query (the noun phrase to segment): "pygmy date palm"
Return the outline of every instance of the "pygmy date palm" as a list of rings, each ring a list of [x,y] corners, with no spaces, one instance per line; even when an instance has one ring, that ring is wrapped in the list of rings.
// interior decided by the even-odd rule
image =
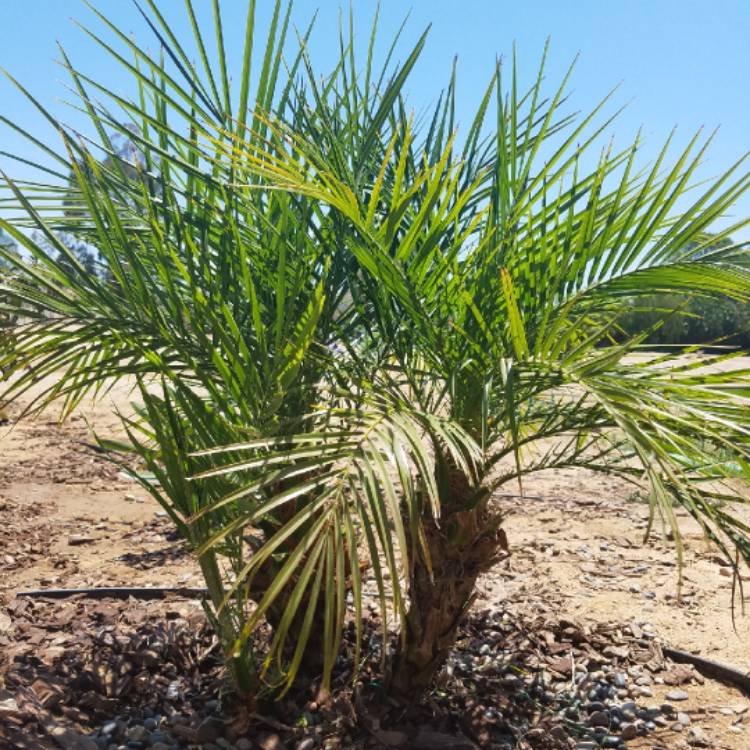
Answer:
[[[401,636],[388,683],[391,694],[411,700],[425,691],[453,645],[460,620],[475,596],[477,579],[508,551],[494,494],[511,482],[522,497],[525,477],[543,470],[576,467],[618,475],[648,490],[652,511],[673,535],[681,562],[682,545],[674,507],[681,504],[724,552],[735,547],[739,560],[750,561],[749,526],[731,510],[745,499],[730,480],[748,467],[748,369],[732,362],[741,352],[691,359],[689,348],[669,355],[641,351],[648,330],[629,337],[618,327],[618,317],[656,291],[748,300],[750,281],[746,248],[731,242],[715,244],[749,223],[745,218],[713,235],[708,230],[750,185],[742,160],[708,187],[693,188],[694,176],[710,138],[701,144],[699,133],[670,164],[668,142],[652,166],[638,167],[640,140],[619,151],[611,143],[590,154],[608,121],[596,121],[605,102],[574,122],[560,114],[567,80],[546,99],[542,89],[544,63],[530,91],[518,92],[515,63],[507,91],[498,65],[469,129],[459,141],[452,119],[455,78],[425,129],[415,129],[403,105],[388,134],[378,174],[362,194],[361,183],[328,149],[280,121],[270,123],[276,137],[262,153],[235,141],[233,157],[281,190],[320,202],[339,220],[345,244],[360,266],[354,297],[366,331],[351,348],[346,377],[321,412],[319,434],[294,437],[327,452],[297,463],[288,443],[280,452],[268,443],[247,446],[255,468],[262,454],[300,467],[302,480],[330,472],[330,479],[314,489],[320,520],[288,566],[305,565],[305,579],[325,582],[320,591],[336,625],[327,627],[332,639],[344,620],[344,590],[336,587],[336,570],[355,569],[360,547],[367,549],[379,591],[389,586]],[[374,550],[370,536],[390,523],[394,546]],[[372,432],[386,439],[363,467],[362,444],[370,445]],[[391,498],[393,478],[409,477],[409,494]],[[242,461],[219,470],[243,471]],[[671,312],[660,310],[659,325]]]
[[[365,597],[364,570],[374,579],[385,631],[392,613],[399,638],[386,685],[394,696],[413,699],[425,691],[446,657],[481,576],[508,551],[495,491],[541,470],[575,467],[616,474],[648,487],[653,511],[672,530],[681,556],[674,503],[685,507],[717,545],[750,561],[749,529],[731,510],[741,499],[728,481],[747,466],[749,371],[729,365],[740,352],[702,359],[640,352],[648,330],[626,337],[617,322],[635,301],[663,293],[750,299],[748,259],[743,246],[717,243],[744,227],[745,220],[716,231],[715,224],[750,185],[740,163],[710,184],[693,187],[706,144],[697,137],[674,158],[666,145],[652,166],[643,166],[637,141],[622,150],[599,142],[612,120],[603,116],[608,98],[582,118],[566,114],[566,74],[559,88],[544,93],[544,62],[528,91],[519,90],[517,70],[494,69],[465,132],[454,122],[455,73],[433,110],[414,124],[402,88],[424,44],[421,37],[401,66],[375,66],[372,36],[364,56],[355,56],[354,33],[340,33],[340,58],[331,74],[319,80],[308,56],[305,36],[284,67],[283,54],[288,17],[277,3],[259,78],[251,78],[254,2],[250,7],[237,106],[226,65],[219,3],[214,3],[218,65],[209,62],[200,23],[187,3],[200,65],[194,65],[155,4],[149,1],[151,25],[166,53],[158,60],[111,26],[132,60],[104,45],[135,77],[136,94],[128,99],[83,75],[64,57],[78,100],[99,133],[95,146],[75,137],[39,106],[63,133],[64,153],[38,143],[59,164],[41,169],[74,185],[7,183],[10,203],[24,218],[0,222],[37,262],[15,262],[19,273],[4,288],[6,306],[23,305],[27,314],[0,366],[15,374],[10,396],[19,394],[40,375],[63,371],[47,398],[65,397],[67,408],[121,376],[136,377],[144,404],[140,417],[126,421],[131,441],[156,479],[141,478],[196,550],[212,595],[212,616],[242,690],[257,691],[261,677],[277,685],[292,684],[313,644],[327,690],[347,618],[354,616],[358,663]],[[58,237],[65,231],[96,248],[107,274],[87,275]],[[109,129],[133,139],[140,156],[128,166],[113,158]],[[258,660],[251,636],[265,619],[273,633]],[[25,227],[39,231],[54,252],[25,234]],[[111,99],[113,111],[96,102],[88,91]]]

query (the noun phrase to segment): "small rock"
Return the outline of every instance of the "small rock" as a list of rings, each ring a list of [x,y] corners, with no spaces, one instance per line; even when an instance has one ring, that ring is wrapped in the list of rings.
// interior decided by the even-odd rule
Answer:
[[[234,747],[238,750],[252,750],[253,746],[253,742],[245,737],[239,739],[234,743]],[[260,745],[261,749],[263,746],[261,743]]]
[[[55,726],[48,732],[57,744],[63,750],[99,750],[97,743],[91,738],[80,735],[71,729],[66,728],[59,726]]]
[[[561,743],[566,741],[568,738],[568,734],[564,727],[560,725],[554,725],[549,731],[549,736]]]
[[[222,721],[214,717],[208,717],[201,722],[196,732],[196,742],[203,744],[213,742],[223,734],[224,730],[224,725]]]
[[[732,569],[723,567],[722,566],[719,570],[720,575],[727,577],[732,577],[733,573]]]
[[[637,736],[638,732],[637,724],[632,723],[626,723],[621,726],[620,732],[620,736],[622,740],[628,740],[633,739]]]
[[[295,746],[295,750],[312,750],[315,746],[315,739],[308,737],[299,741]]]
[[[588,724],[593,727],[608,727],[610,722],[609,715],[604,711],[594,711],[589,715],[588,720]]]
[[[265,733],[259,735],[256,739],[257,744],[261,750],[284,750],[284,745],[279,735],[271,733],[267,734]],[[242,738],[235,743],[236,750],[251,750],[253,746],[252,742],[246,738]]]
[[[737,715],[741,715],[747,712],[750,707],[747,705],[738,705],[733,707],[734,711]]]
[[[640,696],[647,697],[651,697],[653,696],[653,692],[651,688],[646,686],[643,686],[638,688],[638,693]]]
[[[177,700],[179,697],[179,691],[180,683],[178,679],[169,683],[166,692],[166,696],[165,696],[167,700]]]
[[[685,727],[691,724],[691,718],[687,713],[683,712],[677,712],[677,721]]]
[[[126,738],[129,740],[138,742],[145,741],[149,735],[149,731],[143,725],[137,724],[128,729],[126,733]]]
[[[666,693],[666,698],[671,701],[685,701],[689,699],[689,696],[687,692],[680,690],[674,690]]]

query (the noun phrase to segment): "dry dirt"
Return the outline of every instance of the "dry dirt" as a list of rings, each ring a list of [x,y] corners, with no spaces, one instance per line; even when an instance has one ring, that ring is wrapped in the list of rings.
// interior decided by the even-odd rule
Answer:
[[[649,623],[664,643],[750,671],[750,612],[743,618],[738,599],[735,631],[731,615],[732,579],[719,557],[707,546],[696,525],[683,514],[679,514],[686,545],[683,599],[676,598],[678,574],[673,546],[657,532],[648,544],[642,544],[648,507],[634,498],[632,485],[574,471],[559,471],[526,483],[525,498],[501,497],[508,514],[506,528],[513,555],[484,581],[478,606],[501,607],[504,598],[521,593],[552,603],[560,614],[585,622]],[[92,441],[91,426],[102,436],[119,436],[121,430],[113,409],[128,411],[131,394],[125,386],[118,386],[98,403],[86,403],[62,426],[49,414],[0,427],[0,631],[3,626],[3,608],[20,589],[114,585],[202,585],[197,568],[153,499],[89,447]],[[750,748],[750,714],[735,711],[750,704],[750,697],[711,679],[688,686],[689,700],[680,706],[712,739],[712,747],[739,750]],[[659,748],[686,747],[684,735],[665,729],[658,737]],[[669,688],[655,683],[653,701],[658,703]],[[629,747],[657,747],[654,735]],[[9,414],[17,417],[21,405],[13,405]]]

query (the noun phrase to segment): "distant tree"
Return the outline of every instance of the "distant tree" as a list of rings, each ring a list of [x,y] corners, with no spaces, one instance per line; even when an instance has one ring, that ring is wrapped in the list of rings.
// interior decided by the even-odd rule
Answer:
[[[14,265],[6,256],[6,254],[18,257],[17,243],[0,228],[0,285],[11,275]],[[2,361],[4,353],[9,347],[9,343],[10,329],[15,321],[15,316],[6,313],[0,308],[0,381],[2,378]],[[0,424],[4,423],[8,418],[7,414],[0,402]]]
[[[125,125],[124,129],[134,135],[131,139],[120,133],[114,133],[108,136],[112,151],[97,163],[103,171],[118,173],[128,181],[145,181],[150,194],[158,196],[161,192],[159,179],[148,171],[148,163],[142,151],[135,142],[140,136],[140,130],[134,125]],[[115,286],[116,281],[104,257],[100,254],[95,246],[93,238],[67,232],[58,232],[56,236],[77,259],[87,274],[93,274]],[[69,218],[82,217],[86,212],[86,208],[82,201],[78,188],[78,181],[72,169],[68,178],[68,192],[63,202],[65,216]],[[94,174],[92,165],[81,160],[76,162],[76,168],[91,178]],[[63,266],[70,269],[71,263],[61,252],[58,257]],[[49,247],[49,242],[43,237],[35,236],[35,240]]]
[[[628,337],[638,331],[646,331],[652,329],[644,343],[651,345],[708,345],[717,344],[750,347],[750,305],[746,302],[725,297],[720,299],[697,294],[693,296],[669,294],[657,294],[647,297],[632,301],[632,308],[620,319],[620,326]],[[713,242],[691,242],[685,247],[688,252],[694,249],[693,260],[708,259],[712,252],[729,249],[735,244],[729,237]]]
[[[57,232],[56,237],[70,252],[78,261],[83,268],[85,273],[97,276],[101,275],[101,269],[96,249],[72,234],[65,232]],[[63,252],[54,250],[51,242],[39,232],[34,232],[31,237],[37,244],[46,248],[56,254],[59,265],[69,270],[73,269],[73,265]]]
[[[18,256],[17,243],[0,228],[0,250]],[[0,270],[4,273],[12,268],[12,264],[0,251]]]

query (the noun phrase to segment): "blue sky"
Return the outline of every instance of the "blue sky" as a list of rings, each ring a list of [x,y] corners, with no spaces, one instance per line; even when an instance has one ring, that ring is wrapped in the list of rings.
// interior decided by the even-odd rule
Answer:
[[[630,104],[611,129],[620,144],[631,140],[641,125],[647,142],[643,155],[652,156],[674,126],[678,127],[677,145],[684,144],[697,127],[721,127],[701,174],[706,177],[721,172],[750,147],[750,52],[750,2],[746,0],[584,0],[531,0],[513,3],[497,0],[416,0],[410,5],[396,0],[381,0],[382,30],[392,33],[411,6],[405,39],[413,40],[429,22],[434,23],[424,55],[407,88],[415,108],[433,102],[447,79],[454,54],[458,56],[460,92],[457,105],[459,120],[467,121],[491,71],[496,54],[508,55],[515,40],[522,69],[533,76],[546,36],[553,38],[548,73],[550,83],[557,81],[574,55],[581,54],[571,85],[574,108],[586,109],[594,105],[613,85],[621,84],[614,102]],[[102,26],[80,0],[0,0],[0,62],[57,114],[75,126],[82,121],[75,112],[66,112],[62,70],[55,64],[57,39],[62,43],[78,67],[109,83],[112,90],[133,94],[128,76],[99,51],[71,21],[71,16],[99,30]],[[338,0],[297,0],[293,17],[302,27],[317,8],[319,16],[311,48],[323,71],[337,44]],[[6,81],[0,81],[0,113],[53,144],[55,139],[38,114]],[[130,0],[99,0],[95,4],[123,30],[150,44],[150,33]],[[246,0],[221,0],[228,46],[237,50],[242,43]],[[160,0],[164,15],[174,19],[174,31],[189,33],[181,0]],[[376,0],[353,0],[364,47]],[[0,149],[30,157],[32,150],[22,139],[0,128]],[[0,160],[2,167],[17,177],[31,176],[27,167]],[[271,0],[257,0],[260,23],[270,14]],[[739,203],[737,215],[750,215],[750,198]],[[209,8],[209,0],[194,0],[198,11]]]

